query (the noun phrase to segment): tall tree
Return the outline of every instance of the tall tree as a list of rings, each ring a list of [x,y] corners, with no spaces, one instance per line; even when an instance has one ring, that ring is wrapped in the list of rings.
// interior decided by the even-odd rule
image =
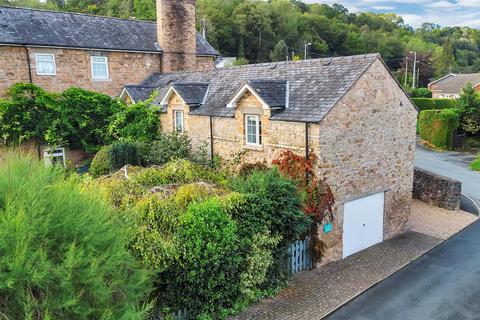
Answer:
[[[271,50],[270,57],[270,59],[275,62],[281,61],[285,61],[287,59],[288,55],[288,48],[284,40],[280,40],[276,45],[272,52]]]

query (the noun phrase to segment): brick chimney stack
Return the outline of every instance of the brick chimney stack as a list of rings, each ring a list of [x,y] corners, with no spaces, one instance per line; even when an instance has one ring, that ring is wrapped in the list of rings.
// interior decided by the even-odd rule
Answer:
[[[164,51],[162,59],[162,72],[189,71],[195,70],[196,66],[196,37],[195,14],[195,0],[156,0],[157,14],[157,32],[158,42]]]

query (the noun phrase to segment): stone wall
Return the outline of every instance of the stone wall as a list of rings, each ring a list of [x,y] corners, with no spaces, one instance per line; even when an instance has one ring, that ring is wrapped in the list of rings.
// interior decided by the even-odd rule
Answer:
[[[214,154],[219,156],[226,161],[233,164],[264,162],[269,164],[278,157],[283,150],[289,149],[301,155],[305,155],[305,123],[270,121],[270,110],[264,108],[257,99],[250,93],[246,93],[244,97],[239,100],[234,118],[224,118],[216,117],[212,118],[213,144]],[[185,131],[191,137],[194,146],[205,145],[210,152],[210,122],[209,117],[188,115],[189,108],[174,94],[170,99],[167,112],[160,116],[163,132],[173,132],[173,110],[184,110]],[[250,146],[245,143],[244,114],[257,114],[261,116],[262,128],[262,146]],[[319,139],[318,132],[319,128],[317,124],[309,124],[309,142],[310,148],[317,149]]]
[[[320,148],[316,150],[319,158],[318,171],[320,176],[325,176],[333,191],[336,201],[335,221],[333,223],[333,232],[327,235],[321,233],[320,238],[324,241],[327,247],[323,263],[342,258],[343,211],[345,202],[376,191],[385,193],[384,239],[390,238],[404,231],[409,217],[412,194],[417,111],[405,93],[403,92],[380,60],[376,60],[374,63],[322,121],[319,128]]]
[[[450,210],[456,210],[460,208],[461,194],[461,189],[462,185],[460,181],[448,178],[420,168],[415,168],[413,193],[413,197],[421,201],[432,205]]]
[[[29,53],[33,83],[49,91],[60,92],[72,86],[76,86],[95,91],[105,93],[111,96],[116,96],[120,94],[123,87],[127,84],[135,84],[141,82],[153,72],[159,72],[161,58],[160,54],[91,51],[67,49],[35,48],[28,48]],[[10,47],[0,46],[0,96],[4,96],[10,86],[20,81],[29,82],[28,68],[25,47]],[[56,75],[52,76],[37,75],[35,53],[49,53],[55,55]],[[101,55],[108,57],[109,80],[92,80],[90,56]]]
[[[161,71],[161,65],[162,55],[152,53],[103,52],[71,49],[29,48],[29,53],[33,83],[49,91],[60,92],[70,87],[75,86],[107,94],[111,96],[118,96],[126,84],[138,84],[153,73]],[[24,47],[0,46],[0,97],[4,97],[9,87],[16,83],[29,81],[29,76],[26,51]],[[49,53],[55,55],[56,71],[56,76],[47,76],[37,75],[35,53]],[[94,55],[108,56],[109,75],[110,79],[104,80],[93,80],[91,73],[91,62],[89,58]],[[199,57],[197,64],[198,70],[214,69],[214,57]]]

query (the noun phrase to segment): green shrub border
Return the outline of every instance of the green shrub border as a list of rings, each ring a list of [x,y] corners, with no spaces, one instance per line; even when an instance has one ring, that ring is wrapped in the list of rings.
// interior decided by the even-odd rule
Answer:
[[[459,108],[459,104],[457,100],[451,99],[443,99],[423,98],[412,98],[412,99],[416,106],[420,111],[427,110],[431,110],[452,109]]]
[[[447,149],[452,149],[453,140],[453,136],[460,123],[460,111],[457,109],[445,109],[441,110],[424,110],[420,112],[419,121],[418,119],[419,132],[421,139],[427,141],[437,147]]]

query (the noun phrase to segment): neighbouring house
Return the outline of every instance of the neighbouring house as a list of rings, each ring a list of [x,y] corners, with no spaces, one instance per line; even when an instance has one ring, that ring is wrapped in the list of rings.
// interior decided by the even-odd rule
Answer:
[[[417,111],[410,99],[392,75],[378,54],[301,61],[258,64],[212,70],[205,72],[187,72],[151,75],[137,86],[147,91],[158,90],[157,103],[162,106],[161,121],[164,132],[185,132],[191,137],[194,145],[206,144],[211,154],[242,163],[271,162],[284,150],[291,150],[299,154],[314,152],[318,157],[316,170],[332,187],[336,200],[335,219],[332,232],[318,234],[328,248],[323,263],[342,258],[403,232],[409,217],[413,184],[415,139]],[[124,91],[134,93],[127,86]]]
[[[0,97],[4,96],[11,85],[18,82],[31,82],[49,91],[58,92],[73,86],[117,96],[126,84],[141,81],[152,73],[188,70],[213,70],[218,53],[195,29],[195,1],[181,1],[163,0],[157,2],[158,17],[156,22],[129,20],[83,14],[0,6]],[[184,34],[186,24],[189,32]]]
[[[480,73],[468,74],[455,74],[451,73],[439,79],[428,84],[428,88],[432,91],[432,98],[449,99],[458,99],[460,96],[463,88],[465,88],[468,83],[471,83],[476,91],[480,91]]]

